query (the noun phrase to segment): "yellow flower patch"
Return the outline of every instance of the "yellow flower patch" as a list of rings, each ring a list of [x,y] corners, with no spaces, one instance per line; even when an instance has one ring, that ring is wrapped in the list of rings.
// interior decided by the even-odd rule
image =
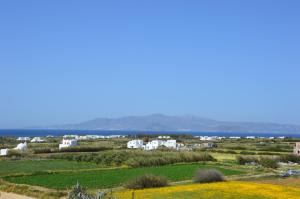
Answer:
[[[134,194],[134,199],[191,199],[246,199],[300,199],[300,188],[287,187],[276,185],[247,182],[231,181],[233,182],[226,182],[203,184],[196,184],[173,186],[161,188],[156,188],[140,190],[126,190],[118,192],[114,194],[118,199],[132,199]]]

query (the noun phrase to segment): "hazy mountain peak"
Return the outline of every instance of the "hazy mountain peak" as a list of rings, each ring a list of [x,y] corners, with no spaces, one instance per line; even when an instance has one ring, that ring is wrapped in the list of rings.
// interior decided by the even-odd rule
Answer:
[[[98,118],[80,123],[76,124],[66,125],[61,125],[51,126],[47,128],[60,129],[74,129],[97,130],[128,130],[151,131],[192,131],[215,132],[257,132],[261,133],[265,132],[292,133],[296,133],[300,132],[300,126],[296,125],[279,124],[269,123],[238,122],[232,122],[218,121],[206,118],[204,118],[192,115],[174,116],[170,116],[162,114],[157,113],[144,116],[132,116],[117,118]]]

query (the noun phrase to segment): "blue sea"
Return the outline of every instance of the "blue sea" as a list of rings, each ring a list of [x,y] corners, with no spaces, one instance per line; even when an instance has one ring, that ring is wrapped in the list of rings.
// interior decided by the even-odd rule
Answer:
[[[187,134],[195,136],[223,136],[227,137],[232,136],[238,136],[243,137],[247,136],[266,137],[276,137],[283,136],[287,137],[300,138],[300,134],[298,133],[258,133],[240,132],[236,133],[228,132],[188,132],[182,131],[178,132],[164,131],[161,132],[157,131],[114,131],[92,130],[64,130],[42,129],[0,129],[0,136],[10,136],[19,137],[26,136],[30,137],[39,136],[49,136],[47,135],[56,136],[62,136],[67,134],[86,135],[126,135],[149,134]]]

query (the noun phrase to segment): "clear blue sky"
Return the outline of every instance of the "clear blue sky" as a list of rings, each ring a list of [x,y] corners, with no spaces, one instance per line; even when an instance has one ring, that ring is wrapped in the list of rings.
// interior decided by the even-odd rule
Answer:
[[[237,121],[258,121],[300,124],[300,0],[281,1],[275,0],[218,1],[212,0],[202,1],[152,0],[120,1],[109,0],[98,1],[52,0],[47,1],[1,0],[0,5],[0,128],[17,128],[25,126],[58,124],[79,122],[98,117],[113,117],[159,113],[174,115],[191,114],[220,120]]]

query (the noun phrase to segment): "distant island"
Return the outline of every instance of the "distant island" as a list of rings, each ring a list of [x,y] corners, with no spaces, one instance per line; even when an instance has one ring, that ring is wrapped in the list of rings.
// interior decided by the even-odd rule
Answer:
[[[57,125],[40,127],[33,127],[39,129],[61,129],[84,130],[117,130],[132,131],[130,130],[139,131],[179,131],[186,132],[190,131],[213,132],[229,132],[270,133],[268,132],[277,133],[300,133],[300,125],[283,124],[271,123],[249,122],[237,122],[219,121],[211,119],[188,115],[184,116],[171,116],[160,114],[151,114],[153,115],[139,116],[130,116],[118,118],[98,118],[80,123],[74,124]]]

